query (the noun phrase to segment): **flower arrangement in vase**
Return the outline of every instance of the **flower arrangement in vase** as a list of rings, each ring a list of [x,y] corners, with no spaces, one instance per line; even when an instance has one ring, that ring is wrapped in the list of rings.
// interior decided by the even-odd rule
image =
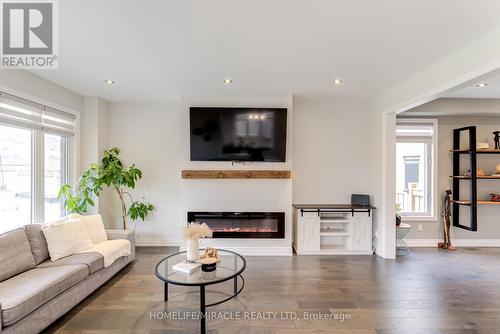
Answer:
[[[197,222],[191,222],[186,225],[183,230],[183,238],[186,242],[187,260],[193,262],[199,260],[199,238],[212,238],[212,231],[207,224],[203,223],[201,224]]]

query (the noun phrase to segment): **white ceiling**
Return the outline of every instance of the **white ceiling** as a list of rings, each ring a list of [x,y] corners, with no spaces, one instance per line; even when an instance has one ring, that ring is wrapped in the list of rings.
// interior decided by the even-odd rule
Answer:
[[[446,97],[455,98],[481,98],[496,99],[500,99],[500,74],[497,73],[490,76],[483,77],[478,79],[455,91],[446,95]],[[484,87],[477,87],[476,85],[479,83],[485,83],[485,82],[489,84]]]
[[[83,95],[100,96],[112,102],[141,101],[162,101],[179,94],[289,94],[348,95],[371,98],[377,95],[471,42],[500,25],[500,1],[482,0],[426,0],[412,1],[390,0],[272,0],[265,1],[221,0],[155,0],[74,0],[59,2],[59,70],[35,71],[41,76]],[[335,87],[330,81],[340,77],[345,81],[341,87]],[[113,79],[117,84],[110,86],[103,84],[103,79]],[[233,84],[229,86],[223,84],[224,78],[232,78]]]

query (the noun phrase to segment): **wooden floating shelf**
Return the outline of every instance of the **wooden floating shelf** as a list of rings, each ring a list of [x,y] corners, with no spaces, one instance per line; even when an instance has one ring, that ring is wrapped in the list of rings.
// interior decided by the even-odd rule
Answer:
[[[182,178],[185,179],[291,179],[291,172],[288,170],[182,170]]]
[[[500,205],[500,202],[495,202],[487,200],[478,200],[477,203],[479,205]],[[462,205],[466,205],[470,206],[471,204],[471,202],[467,200],[454,200],[453,203],[456,203]]]
[[[479,149],[474,151],[472,150],[463,149],[457,150],[450,149],[449,152],[449,153],[453,153],[468,154],[472,152],[474,152],[477,154],[500,154],[500,149]]]
[[[494,176],[489,175],[485,176],[478,176],[475,178],[480,179],[499,179],[500,181],[500,176]],[[450,176],[450,178],[460,179],[469,180],[470,178],[470,176]]]

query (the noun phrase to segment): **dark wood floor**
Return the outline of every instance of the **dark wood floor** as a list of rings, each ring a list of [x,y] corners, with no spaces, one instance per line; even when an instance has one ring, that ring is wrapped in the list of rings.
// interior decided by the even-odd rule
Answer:
[[[431,249],[414,249],[410,255],[396,260],[384,260],[375,256],[339,256],[247,257],[246,287],[238,298],[209,310],[239,312],[295,312],[301,318],[305,312],[316,313],[350,314],[351,320],[209,320],[207,324],[210,333],[227,333],[292,334],[307,333],[382,334],[447,333],[451,334],[500,333],[500,249],[461,249],[453,253]],[[174,248],[138,248],[136,262],[128,267],[47,330],[46,333],[137,333],[152,334],[175,333],[198,333],[198,322],[193,320],[155,320],[151,314],[174,311],[197,311],[199,299],[197,291],[173,286],[169,302],[163,303],[163,286],[153,273],[156,263]],[[208,302],[222,298],[217,294],[207,294]],[[226,291],[231,289],[228,283]]]

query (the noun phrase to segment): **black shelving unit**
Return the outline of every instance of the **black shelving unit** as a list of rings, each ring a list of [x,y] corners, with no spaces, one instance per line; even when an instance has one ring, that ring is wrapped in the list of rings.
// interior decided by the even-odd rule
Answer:
[[[478,154],[500,154],[500,150],[496,149],[485,149],[477,150],[476,141],[476,126],[469,126],[453,130],[453,149],[450,151],[453,155],[453,185],[453,226],[474,232],[477,231],[477,214],[478,204],[500,204],[499,202],[485,201],[478,201],[477,195],[478,179],[485,180],[500,180],[500,177],[490,176],[477,176],[477,158]],[[460,175],[460,157],[465,154],[469,156],[469,166],[470,176],[465,176]],[[468,206],[470,215],[470,224],[466,225],[460,224],[460,219],[459,215],[461,206]],[[460,181],[465,181],[469,182],[469,198],[465,200],[460,197]],[[469,149],[461,149],[461,145],[460,141],[462,132],[468,132]]]
[[[477,231],[477,168],[476,135],[476,127],[473,126],[461,128],[453,130],[453,188],[452,192],[453,198],[453,226],[472,231]],[[469,201],[470,211],[470,226],[460,224],[459,214],[461,205],[467,205],[466,202],[460,201],[460,180],[470,180],[470,197]],[[460,156],[465,153],[469,155],[469,161],[470,179],[461,179],[456,177],[460,174]],[[465,151],[460,150],[461,146],[460,141],[461,133],[468,130],[469,144],[469,149]]]

